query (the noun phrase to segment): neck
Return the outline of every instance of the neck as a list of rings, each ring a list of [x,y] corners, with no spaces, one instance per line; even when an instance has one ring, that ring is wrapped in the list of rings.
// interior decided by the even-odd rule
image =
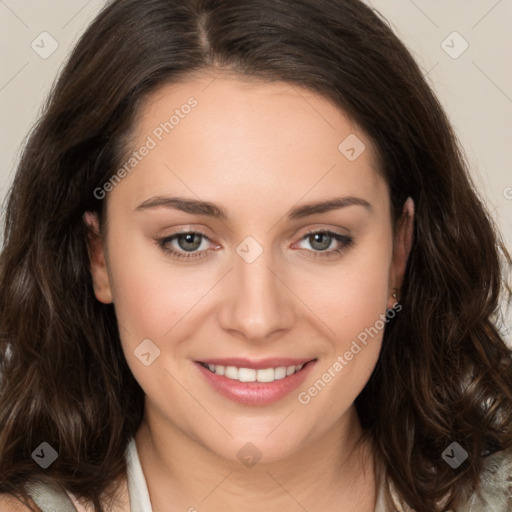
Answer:
[[[280,512],[284,510],[318,510],[342,512],[356,510],[360,512],[374,512],[376,498],[374,461],[370,443],[364,437],[355,409],[352,407],[341,420],[320,438],[312,441],[286,458],[272,463],[259,462],[251,467],[246,467],[238,461],[231,461],[217,455],[205,446],[190,438],[176,426],[149,420],[146,408],[144,419],[135,437],[140,460],[146,480],[154,512],[177,510],[204,512],[221,510],[228,512],[243,510],[247,512],[260,511],[263,503],[266,512]]]

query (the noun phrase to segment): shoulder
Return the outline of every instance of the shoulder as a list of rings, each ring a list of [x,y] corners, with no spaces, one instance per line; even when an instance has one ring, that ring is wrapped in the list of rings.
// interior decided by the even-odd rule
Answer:
[[[512,508],[512,448],[505,450],[496,452],[485,457],[483,463],[483,469],[480,476],[480,485],[476,491],[468,497],[466,501],[456,508],[454,512],[471,512],[477,510],[491,510],[494,512],[509,512]]]
[[[474,512],[479,511],[508,512],[512,511],[512,447],[505,450],[496,452],[485,457],[483,463],[483,469],[480,475],[480,484],[478,489],[470,495],[454,509],[450,509],[445,512]],[[392,482],[391,481],[390,486],[391,493],[396,509],[401,512],[415,512],[411,508],[399,506],[398,494]],[[446,498],[439,501],[441,506],[446,502]],[[378,507],[375,512],[380,511]]]
[[[27,506],[14,496],[10,494],[0,493],[0,512],[30,512],[37,511],[38,507],[30,499],[30,503],[33,508],[32,509]]]
[[[87,507],[80,503],[73,494],[63,491],[56,492],[54,487],[44,485],[38,484],[30,488],[29,493],[30,497],[23,502],[12,494],[0,493],[0,512],[41,512],[40,506],[42,501],[48,506],[52,506],[56,510],[61,510],[81,512],[94,512],[94,507]]]
[[[484,461],[484,469],[481,475],[481,482],[479,490],[470,498],[469,503],[472,507],[478,503],[498,512],[504,511],[505,512],[512,510],[512,448],[505,450],[496,452],[486,457]],[[464,508],[462,512],[466,512]]]

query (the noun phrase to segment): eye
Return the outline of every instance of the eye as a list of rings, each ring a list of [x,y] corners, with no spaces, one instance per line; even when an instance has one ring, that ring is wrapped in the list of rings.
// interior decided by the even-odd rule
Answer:
[[[353,238],[332,231],[324,230],[315,230],[305,234],[299,243],[308,242],[313,249],[313,257],[328,257],[335,254],[339,254],[343,252],[354,245]]]
[[[201,258],[208,258],[207,244],[202,243],[210,240],[205,234],[197,231],[188,231],[176,233],[167,237],[157,239],[157,243],[162,250],[178,260],[193,260]],[[342,253],[353,245],[354,241],[351,237],[327,230],[317,230],[306,233],[302,238],[300,243],[307,241],[313,249],[312,252],[314,257],[327,257]]]
[[[208,257],[203,243],[205,240],[209,241],[209,239],[204,233],[198,232],[180,232],[164,238],[157,239],[157,243],[165,252],[170,254],[174,259],[188,260]]]

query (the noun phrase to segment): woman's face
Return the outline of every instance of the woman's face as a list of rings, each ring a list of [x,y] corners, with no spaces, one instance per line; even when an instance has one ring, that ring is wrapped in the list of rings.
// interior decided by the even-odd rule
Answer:
[[[374,149],[364,133],[327,100],[307,90],[281,82],[266,84],[206,75],[200,79],[162,87],[143,105],[136,127],[132,159],[107,186],[107,235],[93,247],[92,268],[97,299],[114,303],[123,349],[129,366],[146,395],[146,420],[155,427],[177,432],[214,453],[236,461],[251,442],[266,461],[281,460],[338,428],[353,428],[353,402],[370,377],[379,355],[386,310],[394,305],[393,288],[398,288],[406,261],[400,228],[394,250],[388,186],[377,170]],[[214,373],[203,364],[213,364]]]

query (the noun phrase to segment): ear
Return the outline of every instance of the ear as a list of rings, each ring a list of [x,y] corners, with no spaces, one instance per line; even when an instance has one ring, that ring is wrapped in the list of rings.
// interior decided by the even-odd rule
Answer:
[[[92,277],[94,290],[97,300],[103,303],[108,304],[113,302],[109,275],[107,269],[105,253],[104,241],[100,231],[99,219],[97,214],[92,212],[85,212],[83,219],[88,229],[87,242],[90,264],[90,269]]]
[[[393,255],[390,274],[388,308],[392,308],[400,299],[400,293],[407,263],[413,240],[414,216],[414,203],[411,197],[408,197],[404,204],[401,216],[397,222],[394,239]],[[396,297],[392,297],[395,292]]]

